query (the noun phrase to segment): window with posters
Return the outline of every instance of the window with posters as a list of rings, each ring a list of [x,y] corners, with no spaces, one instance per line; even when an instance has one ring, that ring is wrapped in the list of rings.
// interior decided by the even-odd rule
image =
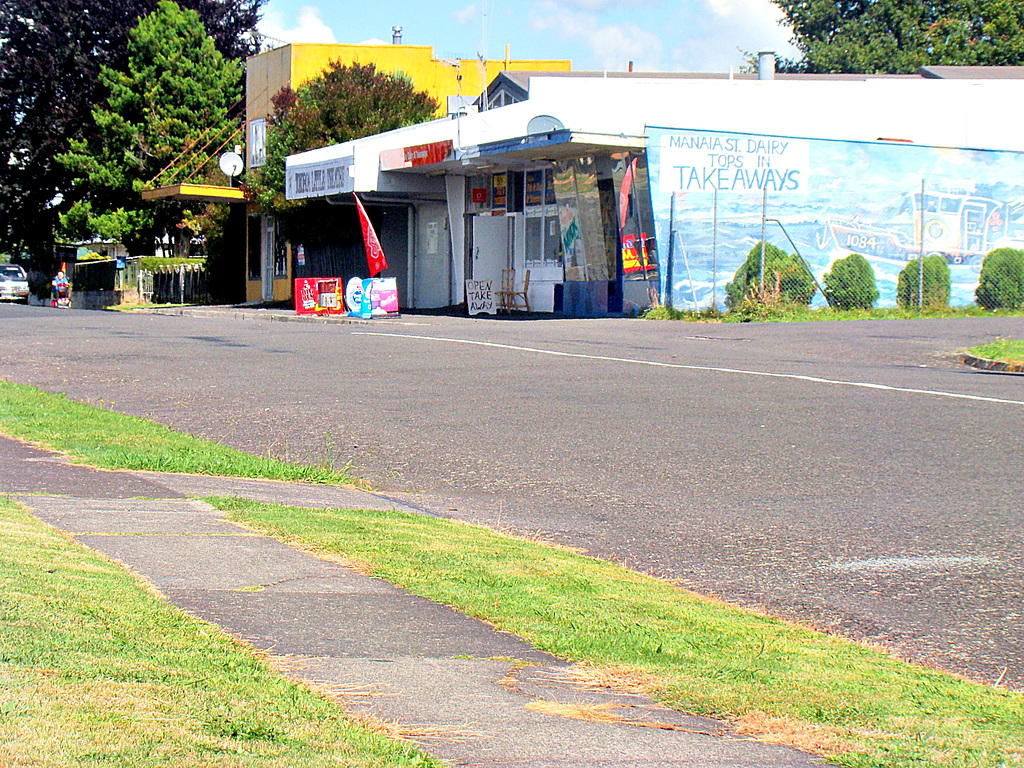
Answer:
[[[551,267],[556,268],[561,267],[562,248],[552,172],[548,169],[537,169],[524,172],[524,199],[526,250],[526,266],[534,270]]]
[[[622,253],[622,267],[625,280],[656,280],[658,270],[653,214],[650,201],[650,194],[646,158],[644,154],[624,153],[614,158],[613,178],[618,197],[617,203],[619,231]]]
[[[491,208],[498,210],[508,208],[508,173],[494,173],[491,178]]]

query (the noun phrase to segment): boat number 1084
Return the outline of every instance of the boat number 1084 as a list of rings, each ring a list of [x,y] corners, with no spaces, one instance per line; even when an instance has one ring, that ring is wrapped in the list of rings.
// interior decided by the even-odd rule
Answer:
[[[852,233],[847,233],[847,246],[854,249],[874,249],[877,245],[877,241],[876,237],[863,235]]]

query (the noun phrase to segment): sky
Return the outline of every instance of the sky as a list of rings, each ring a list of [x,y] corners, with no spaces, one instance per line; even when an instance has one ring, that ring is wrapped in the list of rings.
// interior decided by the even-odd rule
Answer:
[[[260,32],[280,42],[335,42],[340,43],[391,42],[393,26],[401,26],[404,44],[433,46],[436,58],[504,58],[506,44],[513,59],[571,59],[575,70],[626,70],[631,60],[635,71],[727,72],[745,65],[744,52],[775,51],[781,56],[793,56],[789,31],[778,23],[782,15],[770,0],[503,0],[396,0],[369,3],[349,0],[270,0],[264,7]]]

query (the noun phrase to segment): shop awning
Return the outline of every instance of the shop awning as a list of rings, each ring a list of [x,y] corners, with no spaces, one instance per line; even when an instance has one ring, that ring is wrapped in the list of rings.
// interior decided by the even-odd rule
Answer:
[[[218,202],[233,203],[246,202],[242,188],[211,185],[180,184],[161,187],[150,190],[143,190],[142,194],[143,200],[171,200],[205,202]]]
[[[411,150],[422,150],[422,146],[402,148],[381,152],[381,170],[405,173],[435,174],[442,172],[465,174],[496,167],[511,169],[522,169],[561,160],[570,160],[585,156],[606,155],[627,151],[643,151],[645,145],[643,136],[608,135],[561,129],[553,131],[522,136],[460,148],[451,147],[451,142],[445,142],[448,150],[445,154],[421,152],[423,159],[418,162],[400,162],[403,155],[408,156]]]

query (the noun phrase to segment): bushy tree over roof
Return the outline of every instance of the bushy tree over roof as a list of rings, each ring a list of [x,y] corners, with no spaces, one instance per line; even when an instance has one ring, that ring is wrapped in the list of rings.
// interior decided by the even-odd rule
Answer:
[[[91,108],[105,97],[98,75],[103,65],[123,71],[126,67],[128,34],[141,17],[154,11],[158,0],[3,0],[0,8],[0,106],[0,250],[30,251],[41,268],[48,268],[59,215],[74,203],[73,172],[56,161],[57,156],[70,148],[70,140],[94,137],[96,130]],[[257,52],[255,29],[263,0],[181,0],[181,5],[197,11],[220,53],[231,60]]]
[[[910,73],[925,65],[1018,65],[1024,62],[1024,3],[1016,0],[825,0],[772,0],[782,11],[785,21],[794,31],[793,41],[803,57],[798,60],[780,64],[783,70],[825,73]]]
[[[247,179],[251,197],[269,212],[281,214],[296,207],[287,203],[284,197],[285,159],[288,155],[345,142],[429,120],[435,116],[438,105],[427,93],[417,90],[409,79],[402,75],[379,71],[372,63],[347,65],[335,61],[320,75],[294,90],[287,87],[273,97],[275,108],[267,133],[266,164]]]
[[[240,63],[226,60],[216,48],[195,10],[184,10],[171,0],[161,0],[154,12],[144,17],[130,34],[127,65],[123,72],[104,65],[98,78],[109,94],[104,103],[91,110],[97,130],[94,138],[71,140],[71,151],[60,155],[59,160],[81,178],[83,190],[64,220],[81,239],[95,235],[123,242],[132,253],[147,253],[157,235],[176,231],[184,215],[180,205],[148,203],[140,198],[145,184],[167,171],[178,172],[173,181],[182,181],[185,171],[198,172],[228,142],[239,125],[242,108]]]

